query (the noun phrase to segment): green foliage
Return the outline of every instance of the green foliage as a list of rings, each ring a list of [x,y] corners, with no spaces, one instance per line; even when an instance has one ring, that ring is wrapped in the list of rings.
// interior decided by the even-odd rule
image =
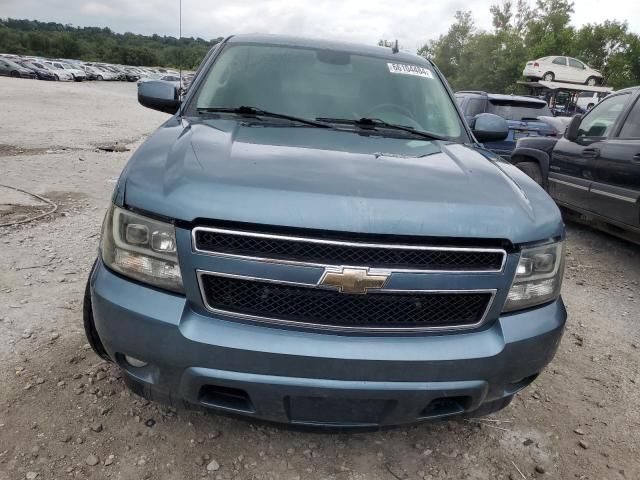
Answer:
[[[211,47],[220,42],[221,38],[210,41],[199,38],[181,38],[155,35],[147,36],[130,33],[116,34],[108,28],[86,27],[77,27],[55,23],[13,19],[0,19],[0,52],[56,58],[66,58],[129,65],[181,67],[191,69],[197,68],[199,64]]]
[[[455,21],[451,26],[446,34],[441,36],[436,40],[422,47],[418,52],[421,55],[439,59],[441,61],[436,62],[444,75],[448,78],[455,78],[460,74],[461,59],[468,47],[470,42],[474,36],[475,26],[470,12],[466,11],[457,11],[454,16]]]
[[[456,12],[453,23],[447,33],[423,46],[417,53],[433,60],[445,75],[456,90],[467,89],[514,93],[518,91],[518,84],[526,61],[550,55],[566,55],[579,58],[603,73],[606,83],[616,89],[640,84],[640,36],[629,31],[626,23],[607,20],[600,24],[587,24],[576,30],[570,23],[574,8],[573,2],[566,0],[537,0],[533,7],[527,0],[506,0],[500,5],[491,6],[493,31],[480,31],[475,29],[471,12]]]

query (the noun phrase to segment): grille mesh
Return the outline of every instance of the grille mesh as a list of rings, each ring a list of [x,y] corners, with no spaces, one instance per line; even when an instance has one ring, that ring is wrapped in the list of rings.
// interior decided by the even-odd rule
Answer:
[[[429,270],[468,271],[497,271],[501,269],[504,255],[502,251],[448,250],[434,250],[395,248],[386,246],[378,247],[366,247],[349,244],[329,244],[290,240],[285,237],[267,238],[204,230],[197,230],[195,236],[197,250],[221,253],[319,264],[364,266],[378,268],[395,268]]]
[[[330,327],[396,328],[460,327],[478,323],[482,318],[491,298],[491,293],[484,292],[444,293],[370,293],[366,295],[351,295],[314,287],[304,287],[252,280],[232,278],[204,274],[201,279],[205,299],[211,308],[233,313],[279,320],[299,322]]]

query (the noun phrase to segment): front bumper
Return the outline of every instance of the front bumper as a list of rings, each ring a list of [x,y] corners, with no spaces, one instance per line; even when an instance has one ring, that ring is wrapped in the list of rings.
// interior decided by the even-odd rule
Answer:
[[[184,297],[140,285],[111,272],[99,260],[91,279],[91,296],[96,329],[107,352],[125,371],[129,383],[148,397],[174,405],[193,404],[271,421],[314,426],[374,426],[403,424],[475,410],[484,403],[508,397],[528,385],[552,359],[562,336],[566,315],[562,300],[535,309],[503,316],[479,330],[452,334],[400,336],[347,336],[249,324],[217,318],[200,311]],[[144,360],[149,366],[133,369],[124,359],[125,354]]]

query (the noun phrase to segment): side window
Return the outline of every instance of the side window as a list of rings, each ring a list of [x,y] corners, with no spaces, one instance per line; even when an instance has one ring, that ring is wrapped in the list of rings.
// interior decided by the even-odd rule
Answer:
[[[558,65],[566,66],[566,57],[556,57],[553,61],[552,63]]]
[[[585,67],[583,63],[575,59],[571,58],[569,58],[569,65],[574,68],[581,69],[585,69]]]
[[[630,97],[630,94],[622,94],[608,98],[597,105],[586,115],[581,123],[577,136],[590,137],[606,137],[610,134],[611,130],[625,107]]]
[[[480,98],[471,98],[466,109],[465,115],[473,117],[474,116],[481,113],[484,113],[485,109],[485,100]]]
[[[629,115],[626,120],[620,132],[619,137],[626,139],[640,139],[640,99],[635,104]]]

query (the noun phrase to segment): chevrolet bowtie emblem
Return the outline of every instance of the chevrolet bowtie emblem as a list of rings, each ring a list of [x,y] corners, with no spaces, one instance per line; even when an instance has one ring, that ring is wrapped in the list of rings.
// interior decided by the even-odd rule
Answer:
[[[366,294],[369,289],[382,289],[390,275],[380,274],[375,275],[369,274],[368,269],[348,268],[343,268],[339,271],[326,270],[319,283],[321,285],[335,287],[342,293],[353,294]]]

